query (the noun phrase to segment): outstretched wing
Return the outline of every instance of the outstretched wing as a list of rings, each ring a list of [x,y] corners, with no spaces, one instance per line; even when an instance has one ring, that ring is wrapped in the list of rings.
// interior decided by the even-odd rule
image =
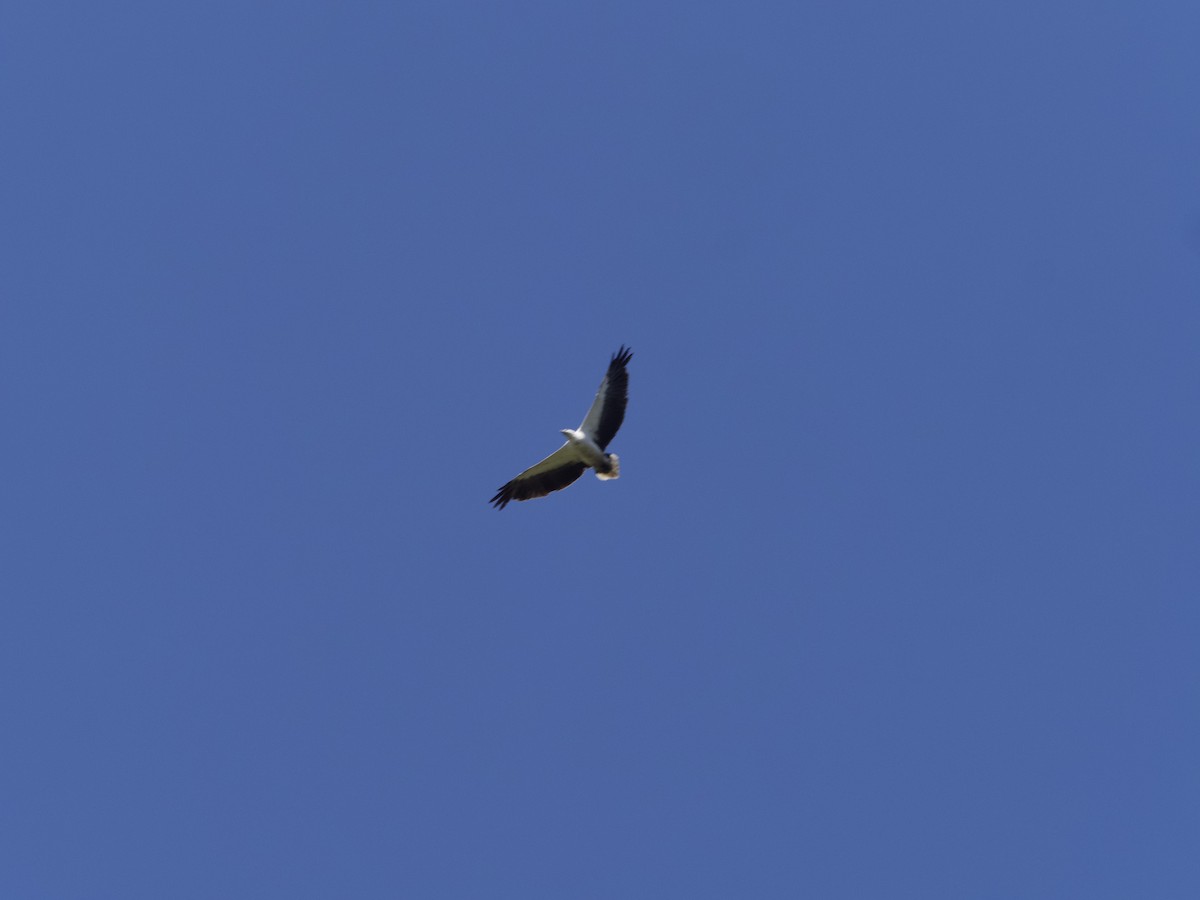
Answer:
[[[521,501],[541,497],[566,487],[581,477],[587,466],[581,462],[575,449],[569,443],[501,487],[490,501],[497,509],[502,509],[512,500]]]
[[[626,367],[633,353],[623,346],[612,356],[608,369],[591,407],[580,427],[601,449],[605,449],[614,437],[623,422],[627,403],[628,375]]]

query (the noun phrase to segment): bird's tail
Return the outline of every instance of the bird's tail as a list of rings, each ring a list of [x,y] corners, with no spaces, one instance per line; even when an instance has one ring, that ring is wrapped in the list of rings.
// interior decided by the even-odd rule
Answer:
[[[619,458],[616,453],[608,454],[608,460],[611,466],[610,470],[607,472],[596,471],[596,477],[603,480],[609,480],[619,478]]]

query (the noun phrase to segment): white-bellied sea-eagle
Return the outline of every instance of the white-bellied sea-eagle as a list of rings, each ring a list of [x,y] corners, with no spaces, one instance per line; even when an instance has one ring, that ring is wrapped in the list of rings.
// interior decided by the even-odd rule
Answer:
[[[626,367],[633,353],[622,345],[612,357],[607,371],[589,411],[578,429],[561,429],[567,443],[552,454],[501,487],[490,501],[497,509],[503,509],[511,500],[521,501],[542,497],[568,486],[578,479],[588,467],[593,468],[597,477],[606,481],[619,477],[619,460],[616,454],[604,452],[623,422],[627,401],[628,374]]]

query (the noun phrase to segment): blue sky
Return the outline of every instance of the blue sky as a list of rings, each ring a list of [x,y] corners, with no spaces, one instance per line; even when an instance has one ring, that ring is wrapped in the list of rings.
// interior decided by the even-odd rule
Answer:
[[[359,3],[128,3],[11,4],[0,13],[3,454],[0,587],[0,893],[7,897],[1190,898],[1200,895],[1200,607],[1197,354],[1200,305],[1200,10],[1192,3]],[[562,494],[494,511],[487,498],[581,420],[612,351],[634,348],[620,481],[583,480]]]

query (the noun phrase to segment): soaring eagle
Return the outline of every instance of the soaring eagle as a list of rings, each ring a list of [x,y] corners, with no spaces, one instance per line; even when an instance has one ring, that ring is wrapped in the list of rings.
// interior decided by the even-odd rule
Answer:
[[[619,477],[619,460],[617,454],[604,452],[623,422],[627,401],[628,374],[626,367],[633,353],[622,345],[611,358],[607,371],[589,411],[578,429],[561,429],[567,441],[561,448],[501,487],[490,501],[497,509],[502,509],[512,500],[522,501],[545,496],[570,485],[580,477],[587,468],[593,468],[597,477],[606,481]]]

